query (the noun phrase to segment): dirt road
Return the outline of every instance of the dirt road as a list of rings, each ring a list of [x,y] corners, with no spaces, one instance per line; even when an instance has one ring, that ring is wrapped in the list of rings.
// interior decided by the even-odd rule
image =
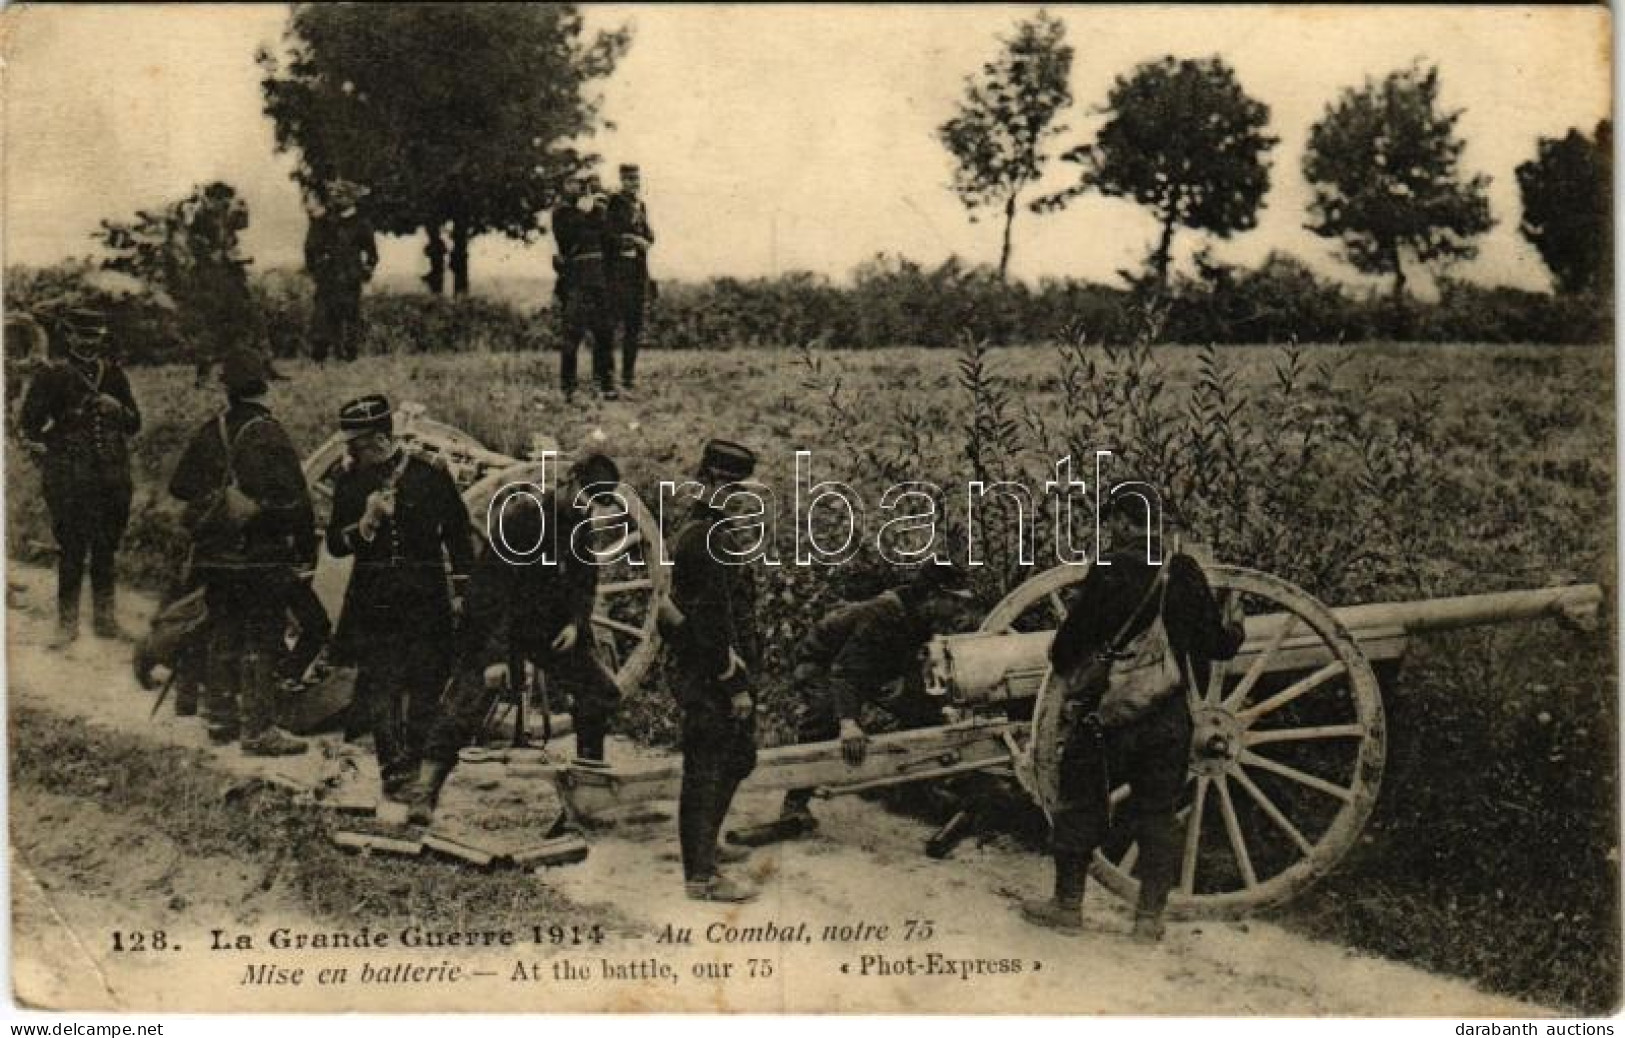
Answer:
[[[1186,1014],[1528,1016],[1545,1011],[1406,966],[1306,939],[1264,921],[1175,923],[1165,944],[1150,949],[1128,942],[1124,907],[1096,892],[1087,906],[1088,934],[1076,938],[1035,929],[1015,915],[1015,899],[1045,889],[1049,872],[1043,859],[1011,848],[966,844],[945,862],[920,854],[925,826],[852,798],[819,806],[824,826],[814,838],[757,852],[746,870],[765,889],[761,901],[738,910],[685,900],[669,807],[594,833],[587,862],[540,872],[532,881],[580,906],[580,913],[527,918],[501,943],[475,951],[424,946],[410,919],[377,919],[395,942],[385,949],[294,952],[274,946],[273,931],[331,932],[298,895],[228,852],[198,855],[90,798],[24,787],[12,795],[14,985],[21,1002],[57,1007],[398,1009],[871,1011]],[[75,717],[167,746],[194,747],[202,766],[227,775],[261,774],[302,789],[316,786],[345,760],[331,742],[299,759],[269,765],[208,748],[200,724],[157,715],[128,672],[128,645],[85,638],[63,655],[47,653],[49,579],[44,570],[13,566],[10,577],[26,586],[24,605],[7,611],[10,703]],[[537,789],[505,790],[469,767],[447,797],[502,798],[534,819],[547,815]],[[461,964],[462,978],[406,984],[379,978],[384,966]],[[113,952],[110,935],[158,931],[182,950],[140,954]],[[771,817],[775,796],[745,796],[738,813],[741,822]],[[632,921],[576,944],[569,928],[607,917]],[[253,951],[211,951],[214,929],[249,935]],[[299,983],[256,982],[254,966],[307,969]],[[313,990],[317,970],[347,968],[343,990]],[[139,630],[151,602],[127,594],[125,627]],[[561,979],[561,962],[591,974],[588,980]],[[396,865],[407,883],[417,862]],[[637,752],[617,741],[610,757]],[[373,781],[364,761],[359,782]]]

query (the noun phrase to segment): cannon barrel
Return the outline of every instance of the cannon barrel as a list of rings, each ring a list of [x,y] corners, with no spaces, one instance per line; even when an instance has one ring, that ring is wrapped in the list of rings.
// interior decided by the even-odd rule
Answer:
[[[1373,663],[1400,658],[1409,635],[1549,617],[1582,629],[1593,629],[1602,599],[1600,586],[1589,584],[1423,600],[1344,606],[1331,611],[1359,644],[1362,654]],[[1026,699],[1036,695],[1047,668],[1047,655],[1054,631],[1020,633],[981,632],[935,638],[928,652],[927,688],[962,704]],[[1283,611],[1246,618],[1246,638],[1234,665],[1243,668],[1273,646],[1266,672],[1295,671],[1319,667],[1331,659],[1323,640],[1301,625],[1278,640],[1281,625],[1297,619]]]

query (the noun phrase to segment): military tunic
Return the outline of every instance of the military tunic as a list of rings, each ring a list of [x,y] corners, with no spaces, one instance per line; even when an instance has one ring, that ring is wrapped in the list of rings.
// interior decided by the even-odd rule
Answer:
[[[447,564],[460,594],[472,564],[472,533],[467,509],[451,476],[441,467],[401,447],[386,463],[344,471],[335,485],[333,514],[326,535],[328,551],[336,557],[354,556],[355,562],[336,639],[336,653],[357,663],[357,703],[372,728],[381,771],[388,785],[402,783],[415,775],[454,658],[452,591],[447,582]],[[369,540],[359,528],[369,495],[392,485],[395,490],[395,516],[382,520]]]
[[[711,537],[712,526],[724,518],[724,513],[699,502],[675,535],[671,600],[684,617],[680,626],[667,632],[674,665],[673,684],[682,714],[683,773],[679,806],[679,832],[686,880],[697,881],[714,877],[717,838],[739,783],[755,769],[756,757],[754,714],[741,720],[732,716],[731,698],[738,692],[754,693],[753,680],[761,658],[755,625],[755,583],[750,566],[725,563],[712,554],[710,540],[719,548],[738,547],[736,532],[722,527]],[[731,656],[738,655],[746,667],[729,673]]]
[[[497,692],[485,687],[483,671],[492,664],[518,665],[528,661],[550,682],[571,695],[578,757],[601,760],[607,726],[620,698],[619,689],[594,652],[592,621],[597,585],[597,565],[578,559],[569,546],[583,543],[591,512],[560,500],[556,490],[542,496],[545,541],[540,558],[527,565],[508,561],[488,548],[473,567],[464,629],[460,632],[456,684],[452,698],[430,736],[429,759],[452,765],[459,749],[475,738]],[[576,625],[577,639],[570,651],[556,652],[550,644],[570,624]]]
[[[648,251],[655,241],[645,204],[641,199],[620,191],[610,198],[607,212],[608,280],[611,316],[621,338],[621,382],[630,389],[635,382],[635,368],[648,297]]]
[[[1192,723],[1183,687],[1152,708],[1146,715],[1122,727],[1104,731],[1085,720],[1104,688],[1080,689],[1081,700],[1066,735],[1061,761],[1061,802],[1054,815],[1054,852],[1057,859],[1087,860],[1108,834],[1110,787],[1126,781],[1131,790],[1119,827],[1139,844],[1140,911],[1160,914],[1177,875],[1178,849],[1175,813],[1188,768]],[[1087,664],[1117,636],[1145,600],[1159,569],[1148,565],[1143,553],[1125,552],[1108,556],[1109,565],[1095,565],[1075,592],[1051,646],[1050,660],[1058,676],[1070,675]],[[1191,673],[1199,688],[1205,688],[1213,661],[1233,658],[1244,637],[1240,626],[1226,626],[1201,566],[1187,554],[1170,557],[1162,615],[1170,646],[1183,674]],[[1155,609],[1147,606],[1121,636],[1125,645],[1154,622]]]
[[[304,248],[306,270],[315,285],[310,339],[311,357],[322,362],[332,351],[342,360],[353,360],[357,356],[362,328],[360,306],[362,290],[378,261],[375,232],[370,223],[359,215],[325,214],[311,217]]]
[[[263,404],[239,400],[195,430],[169,482],[170,494],[184,503],[183,520],[193,535],[193,573],[204,584],[209,613],[206,710],[211,728],[220,737],[230,737],[240,725],[246,738],[256,737],[275,723],[277,708],[276,666],[281,654],[287,602],[302,588],[295,571],[313,566],[317,543],[314,513],[298,455],[286,431]],[[258,507],[258,512],[239,527],[212,520],[213,507],[228,480]]]
[[[551,224],[558,252],[556,267],[564,337],[561,344],[560,387],[567,393],[575,391],[578,381],[577,352],[582,340],[590,334],[593,345],[593,377],[602,390],[614,385],[613,330],[609,302],[605,263],[606,241],[606,208],[601,203],[585,213],[575,205],[561,205],[552,209]]]
[[[42,468],[43,496],[51,516],[53,535],[59,547],[58,570],[59,619],[76,624],[87,557],[94,598],[109,605],[115,588],[115,554],[128,520],[133,489],[128,442],[140,429],[141,416],[126,376],[119,366],[109,361],[71,358],[40,371],[29,384],[21,407],[19,434],[45,446]]]

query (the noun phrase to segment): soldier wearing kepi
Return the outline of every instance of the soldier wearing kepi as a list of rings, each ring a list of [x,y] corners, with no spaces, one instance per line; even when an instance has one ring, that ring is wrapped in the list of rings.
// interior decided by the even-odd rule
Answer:
[[[362,332],[361,295],[379,260],[374,229],[358,207],[366,189],[341,179],[328,184],[320,196],[307,195],[309,225],[304,247],[306,271],[314,283],[313,310],[309,333],[312,360],[322,362],[332,351],[340,361],[355,360]]]
[[[556,288],[562,312],[560,388],[567,400],[573,397],[578,385],[577,353],[582,340],[591,334],[593,374],[597,387],[606,399],[615,399],[613,336],[605,264],[607,221],[607,207],[596,176],[588,175],[572,180],[566,189],[566,198],[552,210],[551,225],[558,252],[555,263],[558,280]]]
[[[1134,503],[1107,504],[1113,543],[1127,544],[1092,567],[1072,598],[1049,652],[1055,680],[1066,695],[1058,803],[1052,812],[1055,884],[1052,898],[1023,902],[1021,911],[1030,922],[1071,932],[1081,928],[1081,906],[1089,860],[1112,824],[1109,796],[1112,786],[1126,782],[1131,792],[1121,824],[1139,845],[1139,892],[1132,935],[1139,941],[1157,941],[1165,931],[1162,916],[1178,870],[1177,800],[1186,782],[1192,727],[1185,681],[1205,689],[1213,661],[1233,658],[1244,638],[1238,600],[1220,609],[1194,549],[1175,549],[1163,565],[1149,565],[1144,511]],[[1126,713],[1109,696],[1112,683],[1122,678],[1112,667],[1159,637],[1153,626],[1160,621],[1164,637],[1151,648],[1159,656],[1170,656],[1180,675],[1168,692],[1137,715]]]
[[[597,570],[589,541],[592,503],[614,493],[621,479],[611,458],[592,453],[577,461],[562,484],[538,497],[522,485],[507,489],[491,506],[495,527],[488,532],[493,543],[474,567],[455,683],[429,737],[423,768],[408,798],[415,821],[427,821],[460,749],[473,739],[499,693],[527,663],[556,688],[571,695],[577,759],[602,761],[608,726],[619,704],[620,690],[595,654],[591,623],[597,585]]]
[[[609,257],[608,264],[609,296],[612,322],[621,339],[621,385],[624,392],[635,389],[635,368],[649,292],[648,252],[655,240],[644,201],[641,197],[641,175],[637,164],[622,164],[619,169],[621,188],[609,201],[607,213]]]
[[[193,538],[193,571],[204,584],[209,617],[206,712],[211,739],[220,744],[241,736],[243,753],[254,757],[302,753],[307,744],[276,727],[278,682],[276,671],[285,625],[285,605],[296,582],[310,580],[316,553],[315,518],[298,454],[266,402],[269,374],[262,354],[241,347],[225,354],[220,375],[227,395],[227,407],[195,430],[170,481],[170,493],[187,505],[182,517]]]
[[[743,547],[716,502],[729,500],[727,488],[750,477],[756,458],[747,447],[716,439],[705,445],[698,477],[702,493],[674,537],[671,599],[660,604],[660,626],[673,651],[674,691],[681,710],[682,778],[679,807],[679,837],[688,898],[705,901],[744,902],[754,900],[757,892],[718,873],[718,836],[739,783],[754,770],[756,760],[753,674],[760,660],[754,623],[755,589],[751,569],[742,563]]]
[[[58,625],[52,647],[63,648],[78,638],[81,590],[88,558],[95,634],[112,638],[121,635],[116,619],[115,555],[128,520],[133,491],[128,442],[140,428],[141,418],[126,375],[118,365],[102,355],[106,331],[102,311],[89,306],[67,308],[57,323],[68,356],[35,375],[22,402],[19,431],[23,437],[43,445],[43,496],[51,516],[53,534],[58,546]]]
[[[793,682],[799,695],[797,738],[803,744],[841,739],[844,758],[853,768],[864,763],[868,738],[860,723],[861,708],[868,703],[882,708],[906,728],[941,723],[941,707],[918,686],[920,652],[933,636],[955,629],[971,596],[965,571],[950,562],[925,564],[910,582],[875,597],[836,608],[820,620],[799,646]],[[813,789],[787,791],[778,821],[728,834],[730,842],[751,847],[810,833],[818,824],[810,809]],[[887,699],[883,691],[901,680],[903,688]]]
[[[400,799],[419,772],[426,739],[453,661],[455,625],[462,612],[472,558],[470,519],[454,481],[444,467],[408,450],[395,440],[391,407],[384,395],[373,394],[348,401],[339,412],[339,428],[348,441],[350,464],[335,484],[333,512],[326,534],[328,551],[336,557],[354,556],[356,560],[336,638],[344,655],[357,661],[356,704],[370,722],[385,796]]]

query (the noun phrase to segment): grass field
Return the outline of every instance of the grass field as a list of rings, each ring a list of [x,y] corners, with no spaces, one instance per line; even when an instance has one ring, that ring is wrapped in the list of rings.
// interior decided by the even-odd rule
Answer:
[[[706,435],[743,440],[761,453],[760,477],[784,503],[792,497],[794,450],[812,450],[814,479],[845,479],[869,497],[900,474],[954,486],[983,473],[1040,484],[1064,452],[1112,448],[1125,460],[1120,477],[1164,483],[1224,560],[1284,574],[1330,604],[1479,592],[1585,580],[1614,587],[1613,359],[1607,348],[1386,346],[1159,350],[1136,359],[1088,357],[1040,347],[985,352],[896,349],[807,355],[759,350],[646,353],[638,401],[565,407],[554,387],[556,357],[542,354],[419,354],[324,368],[284,361],[293,381],[277,385],[273,403],[302,451],[327,438],[339,403],[362,392],[384,391],[513,454],[544,432],[566,449],[608,449],[640,490],[687,474]],[[1616,705],[1611,638],[1567,633],[1542,622],[1420,641],[1385,697],[1390,716],[1390,770],[1366,839],[1331,879],[1284,912],[1289,922],[1311,932],[1473,978],[1508,993],[1595,1012],[1619,1001]],[[122,566],[130,580],[151,586],[168,574],[181,544],[163,488],[183,440],[218,404],[218,393],[192,388],[190,368],[166,367],[131,372],[147,424],[137,444],[137,499]],[[798,632],[827,604],[875,585],[874,560],[840,572],[782,567],[764,573],[763,628],[770,642],[768,697],[782,696],[783,669]],[[49,531],[29,477],[9,482],[8,531],[13,557],[46,557]],[[1022,574],[1008,562],[978,575],[985,605]],[[622,723],[655,742],[669,736],[669,717],[631,716]],[[786,558],[793,533],[786,521],[774,534]],[[27,471],[13,445],[12,472]]]

